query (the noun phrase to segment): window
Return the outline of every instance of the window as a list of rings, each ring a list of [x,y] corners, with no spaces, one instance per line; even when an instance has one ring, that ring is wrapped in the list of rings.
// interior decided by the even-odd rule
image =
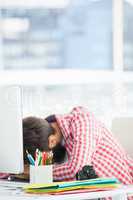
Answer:
[[[20,70],[29,69],[33,70],[44,69],[64,69],[68,68],[81,69],[112,69],[112,1],[108,0],[91,1],[89,0],[71,0],[69,6],[62,8],[36,8],[31,6],[31,8],[8,8],[8,7],[0,9],[1,15],[1,37],[0,48],[2,52],[0,56],[2,65],[0,65],[3,70]]]
[[[116,115],[133,115],[132,96],[133,80],[132,67],[132,56],[132,18],[132,0],[69,0],[67,5],[63,7],[57,6],[52,8],[43,6],[39,6],[39,0],[37,1],[38,5],[34,7],[32,3],[36,1],[30,0],[27,7],[26,0],[23,0],[23,6],[18,6],[19,1],[13,0],[7,0],[8,4],[15,2],[17,6],[0,6],[0,22],[1,26],[0,33],[0,82],[8,84],[17,84],[22,85],[23,93],[23,102],[24,106],[23,115],[35,115],[46,116],[53,113],[64,113],[69,112],[72,107],[78,105],[86,106],[89,110],[93,112],[99,117],[108,125],[111,121],[112,117]],[[123,33],[123,24],[124,26],[124,36]]]
[[[133,28],[132,30],[133,22],[133,1],[131,0],[126,0],[128,1],[124,1],[124,68],[125,70],[129,70],[132,71],[133,69]]]

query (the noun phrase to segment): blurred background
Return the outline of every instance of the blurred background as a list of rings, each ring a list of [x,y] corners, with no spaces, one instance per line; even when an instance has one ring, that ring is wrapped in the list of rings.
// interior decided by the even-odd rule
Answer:
[[[37,0],[20,0],[0,0],[0,84],[18,85],[22,86],[23,106],[23,116],[33,115],[45,117],[50,114],[59,113],[65,113],[70,111],[73,107],[78,105],[85,106],[106,124],[109,126],[111,121],[114,116],[133,116],[133,35],[133,0]]]

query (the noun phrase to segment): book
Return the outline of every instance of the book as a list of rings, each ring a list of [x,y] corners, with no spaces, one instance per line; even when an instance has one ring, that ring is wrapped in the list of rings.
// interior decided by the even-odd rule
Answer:
[[[120,186],[120,182],[115,178],[95,178],[97,179],[92,179],[80,181],[74,181],[60,182],[56,182],[49,184],[29,184],[23,188],[25,192],[32,193],[36,193],[40,194],[44,193],[53,194],[62,193],[63,195],[63,192],[83,190],[91,191],[101,190],[107,190],[117,188]]]

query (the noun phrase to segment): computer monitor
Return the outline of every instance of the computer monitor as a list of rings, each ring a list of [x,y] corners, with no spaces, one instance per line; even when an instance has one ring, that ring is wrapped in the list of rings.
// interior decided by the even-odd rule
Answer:
[[[23,171],[23,144],[22,123],[22,109],[21,92],[21,88],[17,86],[0,86],[0,172],[11,173],[16,173],[14,174],[22,173]]]

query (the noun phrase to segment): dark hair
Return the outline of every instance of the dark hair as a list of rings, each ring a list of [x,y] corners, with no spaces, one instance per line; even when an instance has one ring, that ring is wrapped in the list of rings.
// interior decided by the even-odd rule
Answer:
[[[30,154],[34,157],[35,150],[38,148],[41,151],[47,151],[49,150],[48,145],[48,137],[52,134],[54,134],[54,130],[52,126],[44,119],[39,118],[30,116],[32,117],[27,117],[23,119],[23,140],[24,158],[24,162],[27,163],[26,149],[27,150],[28,150]]]
[[[53,155],[53,163],[58,163],[59,164],[65,161],[66,155],[66,149],[63,145],[59,143],[60,144],[58,144],[52,149]]]

